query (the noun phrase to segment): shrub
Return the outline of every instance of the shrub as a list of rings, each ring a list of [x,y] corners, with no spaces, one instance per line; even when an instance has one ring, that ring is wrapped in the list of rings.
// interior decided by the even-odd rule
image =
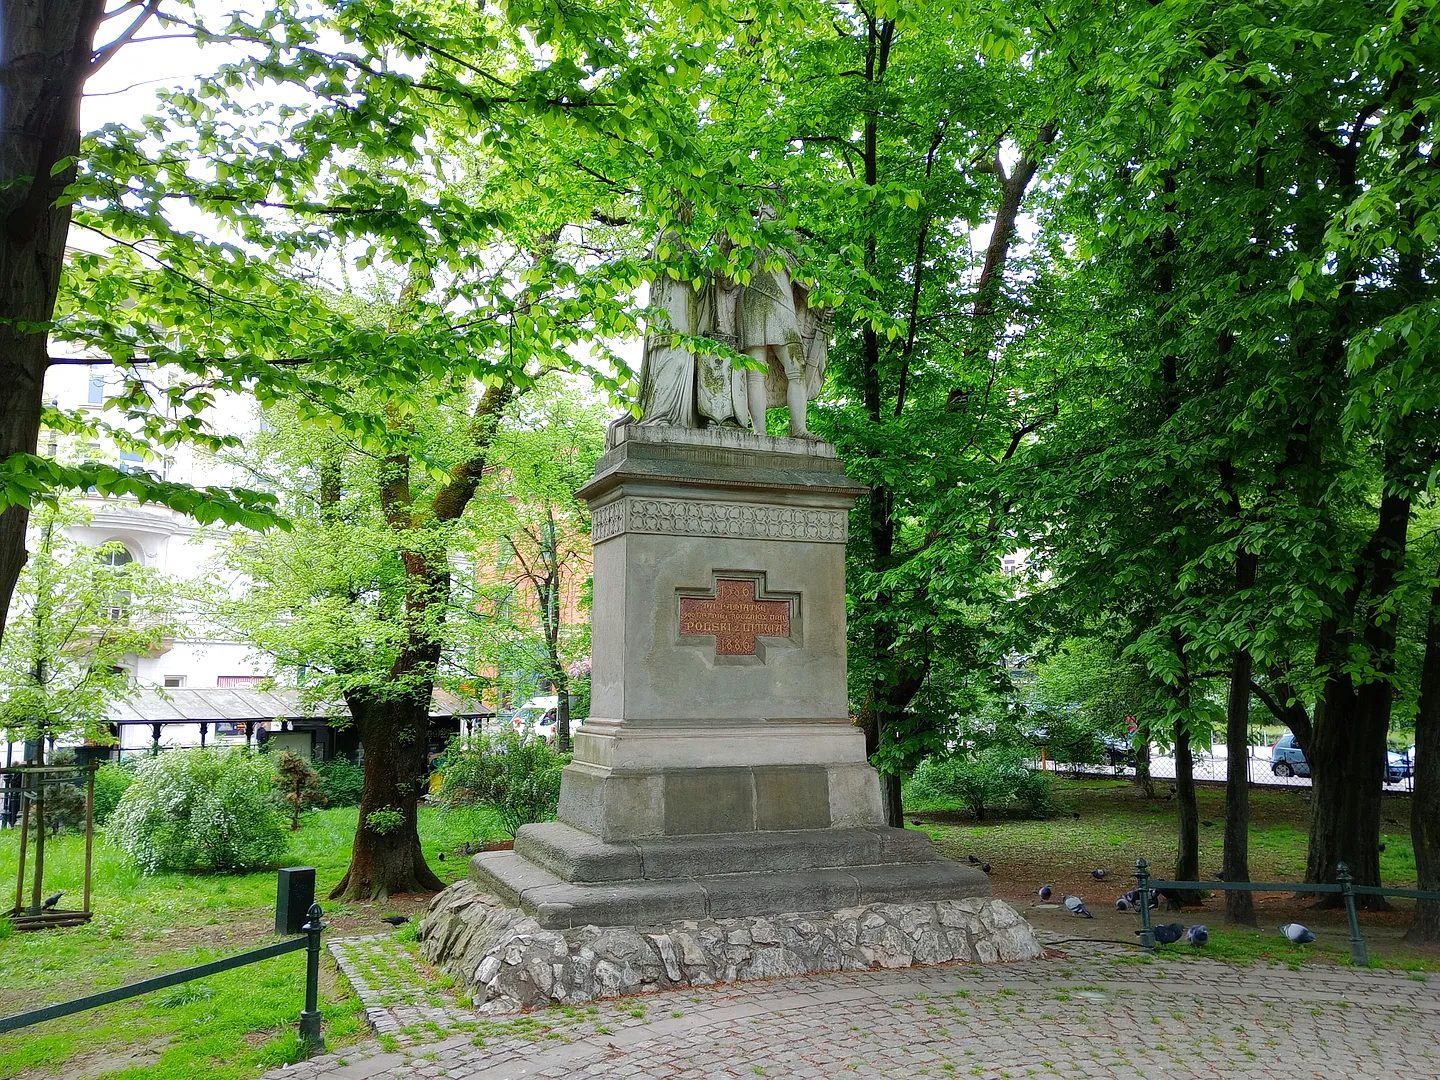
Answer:
[[[1053,807],[1048,778],[1027,768],[1021,755],[1013,749],[994,747],[974,753],[931,757],[920,764],[910,785],[911,794],[920,799],[961,804],[969,809],[977,820],[984,820],[987,809],[996,809],[1019,801],[1032,813],[1046,813]]]
[[[321,777],[307,760],[287,750],[282,752],[276,762],[275,785],[291,815],[290,827],[293,832],[300,829],[299,817],[303,810],[325,806],[328,800],[321,790]]]
[[[134,779],[134,769],[127,764],[105,763],[98,768],[95,774],[94,791],[94,818],[96,826],[104,826],[111,818],[121,798]]]
[[[319,774],[321,783],[320,790],[331,806],[359,806],[365,774],[362,768],[343,758],[336,758],[316,765],[314,770]]]
[[[289,831],[275,796],[275,765],[272,758],[242,748],[226,749],[191,748],[167,751],[142,762],[112,815],[107,830],[113,841],[148,874],[164,870],[243,869],[272,865],[282,857],[288,845]]]
[[[513,835],[523,824],[552,818],[557,810],[562,769],[569,759],[539,738],[524,738],[511,730],[470,738],[456,737],[449,743],[441,771],[440,800],[448,806],[478,803],[496,811],[505,827]]]
[[[1057,810],[1050,774],[1026,768],[1015,794],[1015,801],[1021,805],[1029,817],[1036,818],[1051,817]]]

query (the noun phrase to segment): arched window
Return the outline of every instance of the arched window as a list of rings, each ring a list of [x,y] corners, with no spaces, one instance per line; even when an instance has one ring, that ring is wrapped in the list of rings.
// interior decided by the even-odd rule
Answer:
[[[106,544],[103,559],[105,565],[113,569],[118,569],[134,562],[134,558],[126,547],[119,541],[111,541]],[[114,591],[109,600],[109,615],[112,622],[122,622],[128,618],[132,595],[129,590],[119,589]]]
[[[105,559],[106,566],[118,567],[134,562],[133,557],[125,546],[117,541],[112,541],[107,544]]]

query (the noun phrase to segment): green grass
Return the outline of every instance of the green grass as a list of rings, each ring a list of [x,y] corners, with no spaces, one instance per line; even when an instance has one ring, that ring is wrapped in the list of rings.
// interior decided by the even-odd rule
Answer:
[[[303,1003],[304,953],[294,953],[131,1000],[0,1036],[0,1078],[66,1076],[82,1071],[105,1080],[242,1080],[302,1056],[296,1026]],[[244,874],[140,874],[117,849],[97,840],[94,856],[94,920],[84,927],[0,935],[0,1013],[9,1013],[87,994],[256,947],[273,939],[276,876],[273,868]],[[323,898],[346,869],[357,815],[353,807],[307,813],[284,865],[315,865],[319,897],[329,923],[369,925],[380,913],[373,905],[334,905]],[[442,811],[427,807],[420,810],[420,834],[430,865],[447,882],[464,874],[463,856],[437,862],[436,851],[457,851],[463,841],[499,838],[504,833],[488,810]],[[327,1042],[334,1048],[363,1035],[362,1007],[344,988],[327,958],[322,979]],[[80,906],[84,838],[66,835],[47,844],[45,892],[66,889],[65,906]],[[11,829],[0,835],[0,884],[13,889],[18,837]]]
[[[1162,798],[1144,799],[1135,786],[1124,780],[1094,779],[1080,780],[1056,779],[1054,788],[1061,811],[1053,818],[1035,821],[991,813],[985,823],[971,823],[968,813],[952,807],[907,800],[906,811],[925,814],[924,827],[950,856],[963,859],[973,849],[1000,864],[990,853],[1019,852],[1042,873],[1061,878],[1065,867],[1085,873],[1097,865],[1128,874],[1137,858],[1144,857],[1156,877],[1172,872],[1176,853],[1175,802],[1164,798],[1166,781],[1156,782]],[[1308,802],[1302,791],[1251,789],[1250,870],[1252,880],[1303,881],[1306,865]],[[1381,815],[1399,824],[1382,824],[1381,876],[1385,882],[1403,887],[1416,887],[1415,855],[1408,828],[1409,799],[1386,803]],[[1223,851],[1224,788],[1203,785],[1196,791],[1200,819],[1216,822],[1213,827],[1200,829],[1199,844],[1202,873],[1219,870]]]

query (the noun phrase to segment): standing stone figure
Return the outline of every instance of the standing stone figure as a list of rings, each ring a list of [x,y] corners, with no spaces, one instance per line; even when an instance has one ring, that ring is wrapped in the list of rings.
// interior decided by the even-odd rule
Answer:
[[[807,404],[821,391],[831,330],[829,309],[809,306],[807,288],[793,282],[788,258],[778,269],[766,268],[767,252],[758,252],[747,284],[742,286],[720,275],[710,275],[699,288],[663,272],[651,286],[651,307],[664,311],[669,326],[647,333],[641,365],[640,424],[691,427],[749,427],[764,436],[766,408],[789,405],[791,437],[812,438],[806,424]],[[727,358],[709,352],[697,356],[677,340],[677,335],[706,337],[736,349],[765,365],[765,370],[735,369]]]

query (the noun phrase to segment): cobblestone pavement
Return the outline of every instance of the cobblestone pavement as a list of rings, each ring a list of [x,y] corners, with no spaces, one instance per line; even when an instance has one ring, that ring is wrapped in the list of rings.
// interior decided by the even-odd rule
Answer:
[[[1201,959],[1153,959],[1098,943],[1062,944],[1052,959],[1012,965],[963,965],[839,974],[645,995],[575,1008],[559,1007],[511,1017],[481,1019],[432,984],[400,943],[374,938],[331,942],[350,978],[365,982],[366,1005],[389,1018],[380,1041],[268,1073],[269,1080],[498,1080],[523,1077],[706,1080],[746,1077],[843,1078],[853,1077],[1112,1078],[1367,1077],[1440,1078],[1440,978],[1322,966],[1241,968]]]

